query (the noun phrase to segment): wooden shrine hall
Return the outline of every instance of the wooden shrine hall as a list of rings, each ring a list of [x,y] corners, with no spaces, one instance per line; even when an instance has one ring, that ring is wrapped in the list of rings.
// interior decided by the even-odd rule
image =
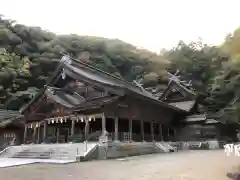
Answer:
[[[6,110],[0,109],[0,151],[7,147],[10,144],[21,144],[23,140],[23,136],[24,118],[22,114],[21,114],[17,111]]]
[[[155,96],[137,84],[131,83],[68,56],[63,56],[59,65],[53,75],[48,81],[44,88],[24,107],[21,110],[25,117],[24,143],[60,143],[90,141],[98,141],[103,137],[107,137],[109,141],[154,141],[169,140],[176,132],[177,123],[187,115],[189,111],[174,106],[160,100]]]

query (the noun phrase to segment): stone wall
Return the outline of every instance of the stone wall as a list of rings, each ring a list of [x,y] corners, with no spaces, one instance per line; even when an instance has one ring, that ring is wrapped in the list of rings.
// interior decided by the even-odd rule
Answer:
[[[199,141],[203,140],[214,139],[218,138],[219,133],[217,128],[213,125],[208,125],[194,124],[190,124],[178,129],[176,134],[174,138],[177,141],[194,141],[198,140]]]
[[[125,143],[117,142],[113,142],[111,143],[106,144],[108,145],[103,145],[98,147],[98,159],[118,158],[121,157],[135,156],[140,155],[157,153],[160,152],[158,148],[155,145],[155,143]]]

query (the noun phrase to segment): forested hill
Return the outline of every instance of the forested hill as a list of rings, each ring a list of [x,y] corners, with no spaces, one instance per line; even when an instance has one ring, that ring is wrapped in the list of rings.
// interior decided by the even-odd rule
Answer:
[[[151,73],[157,64],[159,68],[158,74],[160,75],[166,72],[164,70],[168,63],[167,61],[161,60],[161,57],[156,54],[146,50],[137,49],[136,47],[119,40],[113,40],[97,37],[90,37],[74,35],[57,35],[51,32],[45,31],[38,27],[28,27],[0,17],[0,41],[1,53],[0,64],[1,68],[0,81],[0,104],[8,104],[14,100],[21,98],[21,100],[10,104],[14,104],[15,107],[8,107],[17,109],[24,99],[27,101],[29,94],[33,94],[45,84],[46,80],[54,71],[63,53],[67,53],[76,58],[91,64],[103,70],[131,81],[143,75]],[[156,62],[153,66],[151,62]]]
[[[30,99],[39,89],[43,87],[47,79],[54,71],[63,53],[67,53],[74,57],[108,72],[124,78],[130,81],[143,77],[143,83],[146,85],[155,85],[166,78],[166,68],[173,72],[179,69],[184,77],[192,79],[194,87],[198,93],[206,95],[205,101],[207,109],[214,112],[221,111],[223,119],[230,119],[233,121],[238,121],[240,114],[239,98],[240,70],[239,60],[240,50],[240,32],[237,30],[228,36],[223,44],[216,47],[209,46],[198,42],[194,42],[187,44],[180,41],[176,47],[168,51],[162,51],[161,55],[143,49],[139,49],[132,45],[116,39],[109,39],[97,37],[90,37],[74,35],[57,35],[51,32],[45,31],[38,27],[30,27],[19,24],[11,20],[7,20],[1,15],[0,20],[0,103],[2,108],[14,109],[18,109]]]

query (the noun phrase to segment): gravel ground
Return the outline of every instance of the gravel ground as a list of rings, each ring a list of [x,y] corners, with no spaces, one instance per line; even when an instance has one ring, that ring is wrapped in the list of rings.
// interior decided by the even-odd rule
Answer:
[[[158,154],[134,157],[131,157],[123,159],[99,161],[84,162],[76,164],[61,165],[45,164],[37,164],[5,168],[0,168],[0,179],[13,180],[85,180],[83,179],[90,180],[229,180],[225,175],[229,172],[235,172],[240,170],[240,157],[236,157],[232,156],[228,157],[225,155],[223,150],[217,150],[207,151],[201,150],[203,151],[188,151],[169,154]]]

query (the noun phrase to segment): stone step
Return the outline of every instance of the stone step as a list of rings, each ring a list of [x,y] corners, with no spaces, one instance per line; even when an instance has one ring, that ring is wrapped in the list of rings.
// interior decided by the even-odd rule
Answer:
[[[69,160],[76,160],[76,156],[77,154],[82,156],[85,154],[86,146],[84,143],[76,143],[72,144],[36,144],[17,146],[13,146],[0,155],[1,157],[10,158],[24,158],[43,159],[48,159]],[[88,151],[96,145],[96,143],[89,143],[87,146]]]
[[[161,151],[166,153],[169,152],[174,152],[176,148],[172,147],[169,143],[163,142],[158,142],[160,143],[156,143],[156,145]]]

